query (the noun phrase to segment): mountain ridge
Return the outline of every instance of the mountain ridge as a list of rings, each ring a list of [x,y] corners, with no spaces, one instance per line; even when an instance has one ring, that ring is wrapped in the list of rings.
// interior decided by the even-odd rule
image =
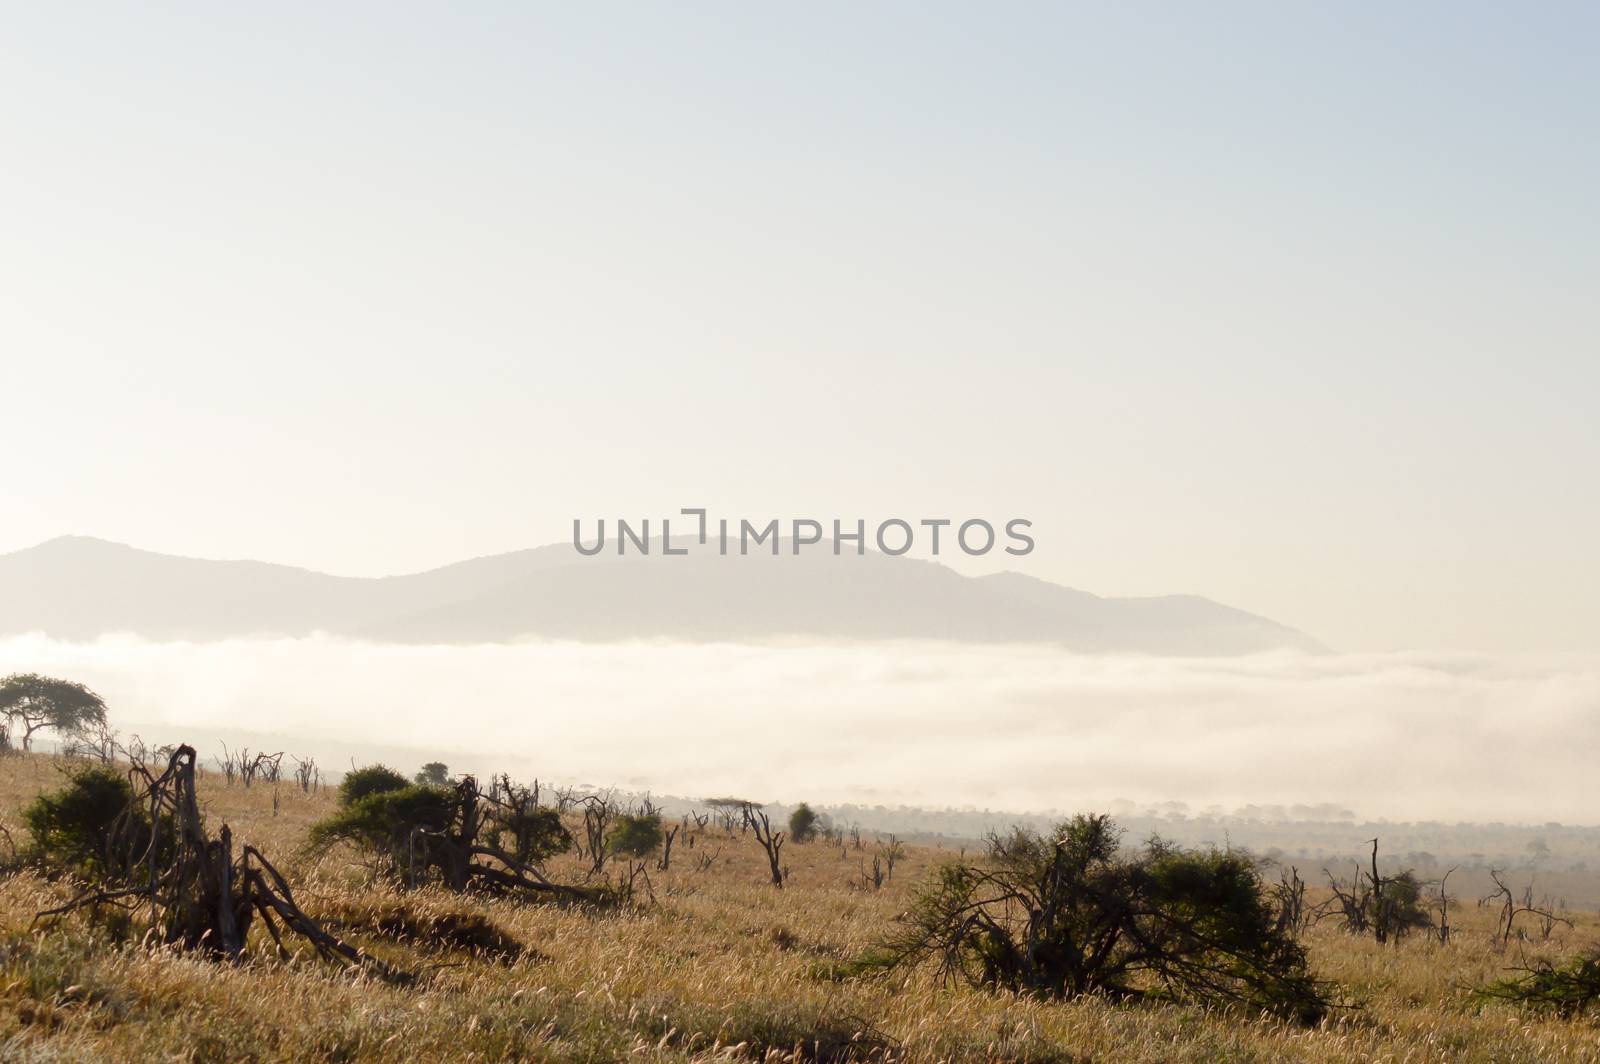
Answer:
[[[1011,571],[968,577],[933,561],[866,553],[833,555],[824,541],[808,554],[659,557],[659,536],[650,555],[582,557],[563,543],[468,559],[423,571],[379,577],[348,577],[272,562],[187,558],[86,536],[64,536],[0,556],[0,635],[38,631],[62,639],[88,639],[112,633],[202,641],[245,636],[300,636],[319,632],[406,643],[505,642],[530,636],[600,642],[660,637],[702,641],[759,641],[797,637],[829,639],[939,639],[963,642],[1050,642],[1078,651],[1222,656],[1289,647],[1316,652],[1327,649],[1296,628],[1196,595],[1109,598]]]

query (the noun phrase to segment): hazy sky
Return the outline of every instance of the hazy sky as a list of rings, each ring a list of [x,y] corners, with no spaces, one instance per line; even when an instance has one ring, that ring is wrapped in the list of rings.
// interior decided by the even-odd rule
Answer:
[[[194,556],[260,557],[350,574],[382,574],[567,538],[573,516],[655,516],[697,503],[729,516],[1033,518],[1038,546],[1025,571],[1105,594],[1197,592],[1278,618],[1341,648],[1586,649],[1600,644],[1600,430],[1596,430],[1600,151],[1600,7],[1575,4],[1144,4],[470,5],[385,4],[8,5],[0,38],[0,400],[0,551],[71,531]]]

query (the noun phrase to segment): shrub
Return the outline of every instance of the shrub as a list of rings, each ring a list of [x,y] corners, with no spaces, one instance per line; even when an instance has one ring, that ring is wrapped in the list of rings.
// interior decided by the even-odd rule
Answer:
[[[1424,904],[1421,884],[1413,872],[1407,871],[1383,880],[1381,899],[1372,894],[1367,895],[1368,919],[1378,933],[1379,941],[1403,939],[1410,931],[1432,929],[1432,918]]]
[[[788,829],[790,838],[797,843],[807,842],[814,838],[818,825],[818,816],[806,803],[802,802],[791,813],[788,822]]]
[[[434,881],[456,892],[477,888],[588,903],[609,902],[607,891],[553,883],[531,864],[500,848],[497,840],[503,828],[493,808],[468,780],[454,788],[444,789],[408,784],[399,789],[367,794],[311,826],[307,845],[315,847],[346,841],[378,857],[380,869],[412,886]],[[526,841],[532,849],[569,838],[557,821],[553,826],[547,815],[536,810]]]
[[[103,873],[109,869],[109,850],[119,821],[125,813],[133,819],[134,831],[148,838],[148,816],[141,808],[131,807],[133,792],[127,778],[112,768],[97,765],[81,767],[71,774],[66,785],[58,791],[36,797],[23,811],[22,818],[33,840],[33,857],[45,863],[89,874]]]
[[[343,841],[374,851],[397,868],[407,863],[412,833],[419,828],[442,832],[450,825],[455,813],[454,795],[449,791],[410,784],[401,780],[399,788],[387,787],[361,795],[347,803],[343,801],[345,785],[341,785],[341,809],[311,826],[309,844],[317,846]],[[372,766],[357,772],[388,771],[380,766]]]
[[[373,794],[400,790],[411,786],[411,782],[398,772],[382,764],[374,764],[352,770],[340,783],[337,799],[340,806],[350,806],[362,799]]]
[[[609,853],[637,859],[645,857],[654,852],[662,844],[663,838],[660,816],[654,813],[643,815],[622,814],[617,816],[606,837],[606,847]]]
[[[945,976],[962,978],[975,985],[1058,998],[1099,992],[1115,999],[1155,998],[1216,1007],[1240,1007],[1306,1023],[1316,1023],[1328,1006],[1321,986],[1308,974],[1304,948],[1278,928],[1254,864],[1244,855],[1215,851],[1187,852],[1155,839],[1128,857],[1119,853],[1119,834],[1106,816],[1080,816],[1062,824],[1048,838],[1019,828],[1007,836],[991,836],[986,865],[945,864],[918,896],[907,919],[907,930],[889,944],[876,965],[890,968],[925,958],[936,958]]]
[[[1600,1007],[1600,954],[1574,958],[1560,967],[1543,960],[1518,976],[1494,982],[1476,992],[1479,1000],[1500,1000],[1540,1010],[1552,1011],[1565,1018],[1578,1018]]]
[[[556,809],[548,807],[527,808],[498,810],[490,816],[496,843],[513,855],[519,862],[537,864],[570,848],[574,840]]]

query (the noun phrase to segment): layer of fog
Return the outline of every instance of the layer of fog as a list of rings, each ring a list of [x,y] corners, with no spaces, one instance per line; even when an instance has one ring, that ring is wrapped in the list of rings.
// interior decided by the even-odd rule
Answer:
[[[0,672],[29,670],[81,679],[106,696],[116,725],[155,740],[281,741],[339,763],[381,756],[410,766],[437,755],[455,768],[696,796],[730,792],[759,799],[1031,810],[1151,806],[1176,799],[1191,808],[1333,803],[1370,818],[1592,823],[1600,819],[1590,786],[1600,733],[1600,659],[1433,655],[1315,656],[1289,652],[1229,659],[1076,656],[1036,646],[984,647],[921,644],[765,647],[730,645],[529,643],[464,647],[395,646],[325,638],[157,644],[119,637],[78,645],[32,636],[0,640]]]

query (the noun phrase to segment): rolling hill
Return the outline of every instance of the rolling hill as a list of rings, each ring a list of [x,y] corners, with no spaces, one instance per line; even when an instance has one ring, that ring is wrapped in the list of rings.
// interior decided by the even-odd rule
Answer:
[[[835,556],[823,549],[801,555],[580,557],[565,543],[466,561],[425,572],[380,578],[350,578],[255,561],[213,561],[166,555],[76,535],[0,556],[0,634],[39,632],[72,641],[125,632],[156,640],[328,633],[406,643],[502,642],[527,637],[606,641],[656,637],[701,641],[758,641],[791,638],[1053,642],[1075,651],[1223,656],[1286,647],[1321,650],[1312,638],[1276,622],[1196,596],[1106,598],[1011,572],[969,578],[937,563],[875,554]]]

